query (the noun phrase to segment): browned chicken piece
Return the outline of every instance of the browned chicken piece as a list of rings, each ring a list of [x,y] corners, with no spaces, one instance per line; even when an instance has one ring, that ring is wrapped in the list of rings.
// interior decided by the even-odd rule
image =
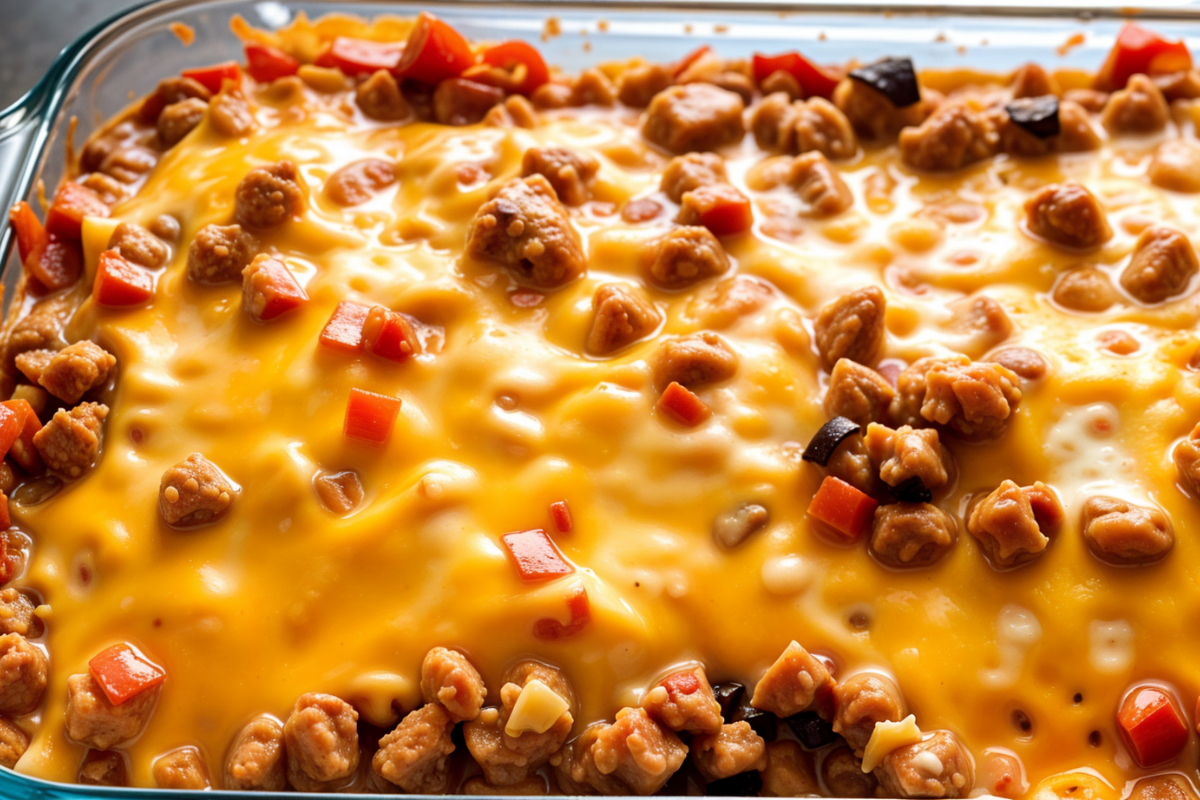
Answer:
[[[280,225],[302,214],[305,199],[301,190],[299,172],[292,162],[284,160],[274,164],[253,168],[242,180],[235,191],[235,216],[239,224],[252,228],[268,228]]]
[[[327,791],[339,789],[349,783],[357,771],[360,757],[357,728],[358,714],[354,708],[340,699],[328,694],[309,693],[301,696],[296,702],[284,726],[284,743],[288,782],[297,791]]]
[[[486,696],[486,688],[478,671],[462,653],[442,647],[435,647],[427,653],[421,667],[421,692],[426,703],[440,703],[452,721],[457,722],[473,719],[478,715]]]
[[[760,81],[759,87],[762,94],[765,97],[778,93],[782,93],[790,100],[802,99],[804,95],[803,88],[800,83],[790,72],[778,68]]]
[[[651,258],[647,278],[658,288],[676,290],[687,288],[705,279],[723,274],[730,269],[729,258],[719,240],[706,228],[699,226],[687,226],[673,229],[646,254]]]
[[[588,727],[576,738],[552,756],[549,761],[554,771],[555,781],[558,791],[566,795],[584,796],[595,794],[620,795],[629,791],[618,777],[601,772],[597,766],[593,754],[593,747],[601,730],[607,727],[607,723],[597,723]]]
[[[81,340],[57,352],[46,350],[27,351],[16,356],[16,366],[29,380],[38,384],[59,399],[69,404],[77,403],[83,395],[92,389],[106,383],[117,359],[102,347],[88,340]]]
[[[754,81],[746,71],[746,62],[730,61],[719,57],[713,53],[708,52],[691,61],[676,78],[676,82],[681,84],[702,83],[710,84],[737,94],[741,97],[745,104],[753,100],[755,93]]]
[[[232,138],[237,138],[247,135],[256,125],[256,121],[248,102],[240,90],[233,88],[223,90],[213,98],[209,105],[209,125],[220,135]]]
[[[502,675],[501,704],[500,708],[484,708],[477,718],[464,726],[464,737],[471,755],[483,770],[486,781],[497,786],[512,786],[525,781],[561,749],[569,736],[574,722],[573,711],[576,706],[574,692],[562,671],[536,661],[528,660],[519,663]],[[554,693],[566,703],[567,709],[546,729],[540,732],[530,729],[510,729],[513,713],[524,689],[535,681]]]
[[[537,111],[532,103],[522,95],[513,95],[506,98],[503,103],[490,109],[484,120],[485,124],[497,127],[517,127],[529,129],[536,127],[538,119]]]
[[[1112,232],[1100,203],[1090,191],[1078,183],[1065,183],[1046,186],[1027,201],[1025,207],[1029,232],[1052,243],[1072,248],[1087,249],[1098,247],[1112,238]]]
[[[0,716],[0,767],[11,769],[15,767],[16,763],[27,749],[30,741],[29,736],[14,722]]]
[[[572,84],[569,104],[573,106],[586,106],[590,105],[608,107],[614,104],[618,95],[618,90],[616,86],[603,71],[597,68],[590,68],[582,71]]]
[[[1065,514],[1062,504],[1052,489],[1039,481],[1028,487],[1018,487],[1012,480],[1006,480],[972,510],[967,523],[968,532],[977,539],[981,548],[991,563],[998,568],[1007,569],[1022,565],[1036,559],[1043,553],[1063,523]]]
[[[895,396],[895,390],[889,382],[873,369],[843,357],[836,361],[830,375],[829,385],[823,403],[823,409],[828,417],[842,416],[864,426],[872,422],[883,422],[887,417],[888,410]]]
[[[451,736],[455,723],[439,703],[430,703],[408,714],[395,729],[380,739],[379,748],[372,759],[372,768],[376,774],[409,794],[441,794],[447,792],[449,781],[449,756],[455,749]]]
[[[831,796],[839,798],[874,798],[878,782],[872,772],[863,773],[861,759],[855,756],[850,748],[843,746],[833,750],[826,755],[821,765],[821,777]]]
[[[727,183],[715,183],[699,187],[684,194],[681,199],[680,208],[675,221],[683,225],[701,225],[705,219],[711,219],[714,212],[719,214],[724,209],[748,203],[744,195],[735,187]]]
[[[927,567],[935,563],[951,550],[957,538],[957,527],[953,518],[936,506],[929,503],[898,502],[877,507],[873,520],[869,542],[869,551],[878,561],[886,566],[898,569]]]
[[[744,103],[740,95],[706,83],[693,83],[669,87],[654,96],[648,107],[642,129],[643,134],[647,140],[673,153],[713,150],[737,143],[743,138],[745,131],[743,119]]]
[[[599,169],[599,161],[589,153],[562,147],[538,147],[527,150],[523,157],[522,175],[540,174],[550,182],[560,200],[567,205],[580,205],[590,198],[589,186]]]
[[[109,249],[116,249],[125,259],[152,269],[156,269],[166,265],[171,251],[164,242],[144,227],[134,223],[122,222],[113,232],[108,243]]]
[[[238,491],[218,467],[198,453],[194,453],[165,472],[160,482],[159,509],[164,520],[170,525],[178,527],[187,527],[211,523],[225,515],[238,495]]]
[[[1149,304],[1159,303],[1181,294],[1187,287],[1192,278],[1200,268],[1195,251],[1188,237],[1179,231],[1165,227],[1152,227],[1142,232],[1137,241],[1129,263],[1121,273],[1120,282],[1123,288],[1138,301]]]
[[[1054,285],[1051,295],[1055,302],[1069,310],[1088,313],[1098,313],[1109,309],[1118,301],[1119,297],[1106,272],[1095,267],[1086,265],[1075,268],[1063,273]]]
[[[156,759],[152,767],[152,774],[158,789],[168,789],[200,791],[210,788],[207,768],[198,749],[188,746],[171,752]]]
[[[730,347],[716,333],[704,332],[666,340],[650,358],[655,387],[660,391],[671,383],[676,382],[687,388],[692,389],[726,380],[733,376],[738,366],[738,359]]]
[[[993,438],[1003,433],[1021,398],[1019,379],[1012,371],[1001,365],[987,362],[972,362],[964,356],[920,359],[902,371],[897,380],[897,395],[891,409],[891,418],[901,424],[920,425],[934,423],[945,426],[959,437],[969,440],[979,440]]]
[[[231,791],[283,791],[287,784],[286,756],[284,749],[283,726],[274,718],[264,715],[253,720],[243,727],[235,737],[225,757],[223,789]]]
[[[1047,95],[1060,95],[1061,91],[1057,81],[1040,65],[1034,62],[1027,62],[1018,68],[1014,73],[1011,86],[1013,99],[1041,97]]]
[[[356,103],[365,116],[378,121],[397,121],[408,117],[411,111],[401,92],[399,85],[393,76],[385,70],[379,70],[357,86],[356,93]]]
[[[906,716],[907,708],[899,689],[888,677],[872,673],[863,672],[852,676],[833,687],[834,715],[832,723],[833,731],[844,738],[857,757],[861,758],[878,722],[897,722]]]
[[[747,771],[762,769],[766,764],[766,743],[745,721],[723,724],[718,732],[694,735],[691,744],[691,758],[701,775],[709,782],[724,779]]]
[[[795,152],[796,142],[795,124],[797,116],[797,112],[793,105],[793,97],[786,92],[778,91],[767,94],[751,113],[749,120],[749,127],[760,149],[768,151],[787,154]]]
[[[922,741],[896,749],[884,757],[874,772],[879,782],[879,793],[883,796],[895,798],[965,798],[974,787],[974,772],[971,757],[953,734],[945,731],[937,731]]]
[[[161,686],[157,686],[139,693],[120,705],[114,706],[108,699],[99,685],[90,674],[76,674],[67,678],[68,698],[65,728],[68,738],[77,743],[98,750],[106,750],[132,740],[140,734],[153,712]]]
[[[89,749],[78,770],[77,780],[81,785],[110,786],[122,787],[128,785],[126,756],[121,752],[116,750],[102,751]]]
[[[1157,146],[1147,169],[1147,176],[1154,185],[1172,191],[1187,193],[1200,193],[1200,145],[1186,139],[1168,139]]]
[[[154,91],[145,97],[139,106],[138,113],[142,120],[149,123],[155,123],[164,109],[168,106],[193,97],[206,102],[211,99],[212,94],[206,87],[194,79],[185,77],[174,77],[161,80]]]
[[[1171,116],[1164,94],[1148,76],[1141,74],[1132,75],[1125,87],[1111,94],[1101,116],[1101,123],[1111,134],[1148,134],[1163,130]]]
[[[734,275],[695,295],[688,304],[687,314],[702,326],[714,330],[726,329],[742,318],[760,309],[770,301],[775,293],[771,285],[757,278],[746,275]]]
[[[1000,365],[1010,370],[1026,381],[1036,381],[1046,376],[1050,370],[1050,364],[1042,354],[1031,348],[1014,346],[1004,348],[991,354],[986,360]]]
[[[160,141],[168,148],[174,146],[201,123],[209,108],[209,104],[197,98],[189,98],[167,106],[159,116],[156,125]]]
[[[28,314],[15,321],[5,343],[5,359],[10,365],[17,354],[30,350],[44,349],[55,350],[61,349],[66,343],[62,336],[62,329],[76,308],[76,301],[68,294],[55,294],[35,302]]]
[[[44,653],[20,634],[8,633],[0,636],[0,714],[21,715],[34,711],[41,702],[48,681],[48,664]]]
[[[885,323],[886,300],[881,289],[872,285],[849,292],[823,307],[814,324],[814,338],[822,366],[830,371],[839,360],[847,359],[870,367],[882,354],[886,332]]]
[[[1083,507],[1080,523],[1084,539],[1094,556],[1107,563],[1125,566],[1143,565],[1153,563],[1165,557],[1174,545],[1173,525],[1160,508],[1136,505],[1115,497],[1095,496],[1086,501]]]
[[[631,67],[623,71],[618,82],[618,98],[623,104],[635,108],[645,108],[659,92],[663,91],[673,83],[673,77],[670,70],[662,64],[646,64]]]
[[[1152,76],[1152,80],[1163,94],[1168,103],[1178,100],[1191,100],[1200,98],[1200,72],[1195,69],[1188,69],[1166,74]]]
[[[755,687],[751,701],[752,708],[772,712],[783,719],[811,708],[833,688],[833,679],[823,663],[808,653],[799,643],[792,641],[777,660],[771,665]]]
[[[599,286],[593,298],[593,319],[586,343],[586,350],[593,355],[608,355],[652,334],[662,322],[662,316],[656,307],[633,288],[622,284],[611,283]]]
[[[820,795],[821,791],[813,756],[801,748],[797,742],[785,738],[765,744],[765,762],[760,768],[762,783],[761,797],[799,797]]]
[[[456,126],[471,125],[482,121],[489,110],[504,101],[505,95],[503,89],[463,78],[450,78],[440,82],[433,94],[433,110],[435,120],[442,124]]]
[[[839,172],[830,165],[823,153],[812,151],[798,156],[793,159],[787,173],[786,183],[791,187],[802,202],[802,215],[820,218],[835,216],[849,209],[853,203],[853,195]]]
[[[1200,498],[1200,423],[1191,432],[1188,437],[1179,443],[1171,453],[1176,466],[1179,479],[1186,489],[1196,498]]]
[[[591,791],[603,794],[634,794],[646,796],[656,793],[684,762],[688,749],[675,734],[651,720],[644,709],[626,708],[619,711],[613,724],[596,725],[585,730],[569,753],[564,753],[555,765],[561,791],[570,793],[578,787],[590,787]]]
[[[69,410],[59,409],[45,426],[33,436],[33,442],[49,471],[67,480],[79,479],[94,466],[99,454],[102,424],[109,410],[106,405],[90,402],[81,404]]]
[[[530,99],[536,109],[554,109],[565,108],[570,104],[572,97],[572,86],[559,76],[560,80],[553,80],[540,86],[530,95]]]
[[[242,280],[243,271],[258,252],[259,244],[256,238],[237,225],[226,226],[207,225],[194,236],[188,251],[187,272],[189,279],[204,284],[215,284]]]
[[[362,484],[356,472],[352,471],[343,471],[334,473],[320,473],[315,476],[313,483],[320,502],[326,509],[336,514],[344,515],[352,512],[360,505],[365,495]]]
[[[858,137],[869,142],[884,143],[894,141],[904,127],[919,126],[937,107],[942,99],[940,94],[930,89],[921,89],[921,101],[903,108],[897,108],[886,95],[860,81],[845,77],[837,86],[833,95],[833,102],[843,113],[849,121]]]
[[[494,197],[482,206],[470,224],[465,252],[470,257],[499,264],[513,271],[518,277],[540,288],[556,288],[584,275],[587,266],[579,234],[572,226],[550,183],[542,175],[514,178],[503,185]]]
[[[818,97],[794,101],[785,93],[776,93],[768,96],[756,107],[750,118],[750,127],[760,148],[770,151],[788,154],[800,154],[812,151],[820,152],[829,159],[836,160],[851,158],[858,152],[858,141],[850,122],[840,110],[826,99]]]
[[[905,128],[899,132],[900,155],[903,162],[914,169],[936,172],[953,171],[991,157],[998,151],[998,135],[984,115],[964,104],[952,103],[941,107],[918,127]]]
[[[703,186],[727,182],[727,176],[723,159],[715,153],[703,152],[692,152],[672,159],[664,169],[660,183],[660,188],[673,202],[680,203],[685,194]]]
[[[26,637],[39,636],[43,628],[41,622],[35,614],[35,606],[27,596],[11,586],[0,590],[0,635],[7,634],[16,634]]]
[[[930,428],[915,429],[905,424],[894,430],[877,423],[870,423],[865,431],[864,442],[873,464],[877,465],[880,479],[893,488],[917,477],[927,489],[936,489],[946,484],[951,471],[947,462],[949,454],[942,449],[937,430]]]
[[[872,461],[865,443],[865,437],[861,434],[853,434],[845,439],[834,452],[826,465],[825,473],[846,482],[868,495],[874,495],[883,489],[878,476],[878,467]]]
[[[694,667],[672,673],[660,681],[643,696],[640,705],[656,720],[674,731],[686,731],[694,733],[715,734],[721,730],[722,722],[721,709],[714,696],[712,688],[702,667]]]

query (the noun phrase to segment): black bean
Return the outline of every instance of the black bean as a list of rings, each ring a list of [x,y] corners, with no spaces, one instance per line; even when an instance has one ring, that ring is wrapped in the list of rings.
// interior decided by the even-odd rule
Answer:
[[[849,436],[860,431],[862,426],[844,417],[838,416],[826,422],[815,434],[802,454],[802,459],[825,466],[840,444]]]
[[[736,682],[726,682],[715,685],[714,694],[721,709],[722,718],[727,721],[731,720],[741,704],[744,697],[746,688],[743,684]]]
[[[786,721],[802,746],[810,750],[817,749],[833,742],[837,738],[832,729],[831,723],[823,719],[814,711],[809,711],[790,716]]]
[[[885,57],[871,64],[853,70],[849,73],[850,77],[868,85],[885,95],[896,108],[907,107],[920,101],[920,92],[912,60],[908,58]]]
[[[1007,112],[1014,123],[1035,136],[1043,139],[1055,136],[1060,133],[1059,105],[1057,97],[1053,95],[1046,95],[1041,97],[1016,99],[1006,105]]]
[[[763,784],[761,775],[756,769],[736,775],[708,783],[706,789],[708,796],[735,797],[750,797],[757,796],[762,789]]]
[[[777,737],[778,719],[774,714],[756,709],[744,704],[735,714],[732,721],[745,721],[750,725],[751,729],[767,742],[771,742]]]

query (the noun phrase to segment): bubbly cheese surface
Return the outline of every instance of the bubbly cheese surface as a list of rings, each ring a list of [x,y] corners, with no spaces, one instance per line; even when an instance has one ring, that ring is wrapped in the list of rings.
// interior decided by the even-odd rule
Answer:
[[[767,305],[717,331],[739,357],[733,379],[698,392],[714,416],[688,430],[659,415],[647,359],[665,338],[701,330],[699,288],[676,294],[643,287],[667,319],[655,337],[602,360],[584,354],[594,288],[609,281],[642,285],[642,251],[672,223],[625,224],[616,210],[630,198],[655,192],[667,158],[643,141],[632,108],[545,111],[535,129],[376,123],[360,115],[349,93],[251,94],[258,128],[240,142],[219,137],[205,122],[164,155],[138,195],[114,209],[114,219],[145,224],[165,213],[182,221],[182,237],[148,307],[119,311],[85,301],[69,323],[69,339],[94,338],[119,359],[100,464],[46,503],[13,502],[15,520],[36,542],[24,583],[42,595],[52,673],[36,736],[18,771],[71,782],[84,751],[63,735],[67,679],[110,643],[131,641],[168,673],[157,708],[143,735],[129,747],[132,784],[152,785],[151,760],[179,746],[198,745],[215,773],[234,732],[260,712],[284,718],[299,694],[320,690],[348,699],[371,723],[386,727],[420,703],[419,663],[433,645],[466,651],[494,694],[506,666],[532,656],[563,668],[581,702],[576,731],[631,704],[673,664],[703,662],[710,680],[755,681],[792,639],[833,660],[837,675],[868,667],[893,674],[923,730],[952,729],[976,756],[997,746],[1019,755],[1031,783],[1085,765],[1118,789],[1138,770],[1119,757],[1114,712],[1131,681],[1154,678],[1176,686],[1188,703],[1200,688],[1200,663],[1188,625],[1200,618],[1200,516],[1177,482],[1169,451],[1200,419],[1195,295],[1150,310],[1127,304],[1097,315],[1070,314],[1047,299],[1056,275],[1082,259],[1021,232],[1024,200],[1046,183],[1072,178],[1090,187],[1106,208],[1116,235],[1087,260],[1115,274],[1151,220],[1200,237],[1198,200],[1151,187],[1143,172],[1157,138],[1108,141],[1100,151],[1026,160],[998,157],[945,177],[919,174],[901,165],[892,146],[837,165],[855,196],[853,209],[829,221],[795,220],[787,237],[770,226],[773,196],[746,187],[745,172],[764,156],[751,138],[725,153],[731,181],[755,201],[755,230],[723,240],[739,274],[761,277],[777,289]],[[824,540],[804,516],[822,476],[799,455],[822,422],[823,379],[811,341],[812,319],[824,303],[868,283],[887,292],[887,358],[905,361],[952,351],[984,356],[971,332],[955,329],[948,303],[981,290],[1001,304],[1016,328],[1007,344],[1035,348],[1051,364],[1047,378],[1028,383],[1005,437],[981,445],[948,441],[959,471],[946,509],[959,510],[958,543],[933,567],[902,572],[881,567],[865,550]],[[462,257],[468,222],[498,184],[517,174],[526,148],[551,144],[587,150],[602,162],[590,202],[569,212],[589,258],[587,276],[530,304],[504,270]],[[286,158],[298,164],[306,197],[301,217],[261,236],[305,286],[308,305],[263,325],[243,312],[240,284],[203,288],[185,278],[186,244],[202,226],[232,220],[234,188],[251,167]],[[1040,560],[1007,573],[993,569],[960,522],[969,502],[1005,480],[1054,485],[1067,509],[1067,522]],[[1098,492],[1161,505],[1175,525],[1176,547],[1159,565],[1131,569],[1103,565],[1089,554],[1077,524],[1082,500]],[[322,350],[317,336],[340,300],[386,305],[427,325],[426,351],[404,364]],[[241,491],[220,523],[182,532],[165,525],[156,506],[162,472],[195,451],[205,454]],[[553,538],[576,572],[545,584],[522,584],[500,543],[503,532],[552,526],[548,506],[566,499],[575,527]],[[346,402],[353,387],[403,399],[387,446],[373,449],[343,436]],[[342,208],[322,192],[335,170],[369,156],[395,162],[398,182],[362,206]],[[360,509],[342,519],[320,506],[312,481],[319,470],[356,470],[367,493]],[[732,549],[713,542],[713,519],[747,501],[769,509],[769,524]],[[576,584],[586,586],[593,616],[583,631],[553,643],[532,635],[536,619],[567,619],[566,598]],[[1114,328],[1130,332],[1141,348],[1127,357],[1103,350],[1097,336]],[[867,184],[885,174],[895,182],[886,199],[868,200]],[[979,77],[963,73],[930,77],[950,87]],[[1033,723],[1027,732],[1012,722],[1018,709]],[[1194,779],[1195,755],[1181,759]]]

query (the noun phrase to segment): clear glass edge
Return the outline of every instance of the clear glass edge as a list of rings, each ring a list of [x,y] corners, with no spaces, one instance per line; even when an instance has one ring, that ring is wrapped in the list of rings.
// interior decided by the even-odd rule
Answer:
[[[858,0],[828,3],[778,2],[763,0],[603,0],[436,0],[436,4],[461,7],[615,11],[619,10],[765,13],[886,15],[933,18],[951,15],[965,17],[1026,17],[1086,21],[1130,19],[1200,21],[1200,6],[1113,7],[1020,5],[982,6],[972,0],[957,3],[904,5]],[[106,38],[120,35],[123,29],[144,19],[200,4],[206,0],[148,0],[112,15],[88,29],[62,50],[40,80],[15,102],[0,111],[0,140],[10,135],[31,136],[27,151],[30,155],[9,186],[0,186],[0,197],[6,201],[27,195],[43,149],[74,77]],[[29,800],[69,800],[73,798],[132,797],[177,800],[200,800],[211,792],[65,784],[24,775],[0,766],[0,797],[20,797]],[[6,264],[13,241],[9,225],[0,230],[0,264]],[[225,797],[295,797],[295,792],[221,792]],[[356,2],[387,8],[390,0],[324,0],[332,4]],[[26,121],[37,123],[28,131],[14,130]],[[369,794],[338,794],[348,798],[377,798]],[[400,793],[386,796],[401,798],[424,797]],[[535,800],[532,795],[518,800]],[[979,795],[984,800],[993,796]]]

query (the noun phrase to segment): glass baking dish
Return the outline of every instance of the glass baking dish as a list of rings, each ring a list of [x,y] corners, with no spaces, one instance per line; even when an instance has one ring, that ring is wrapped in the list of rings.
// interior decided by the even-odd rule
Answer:
[[[158,80],[186,68],[242,57],[241,45],[229,28],[230,17],[239,13],[260,28],[284,27],[301,11],[313,16],[336,12],[369,16],[385,13],[409,15],[431,9],[472,39],[525,39],[537,44],[550,62],[573,71],[600,61],[643,55],[662,62],[676,59],[704,42],[730,57],[800,48],[819,63],[869,60],[888,54],[912,56],[920,68],[1008,70],[1029,59],[1060,67],[1094,68],[1102,61],[1122,21],[1122,9],[1096,10],[1094,3],[1045,8],[1030,0],[1021,5],[985,9],[965,3],[945,6],[883,6],[856,1],[823,5],[722,0],[595,0],[565,3],[554,0],[479,2],[436,0],[420,3],[361,0],[306,2],[287,0],[162,0],[131,9],[97,26],[66,48],[35,88],[0,114],[0,198],[7,206],[23,198],[36,203],[39,183],[51,192],[63,176],[72,118],[79,120],[73,143],[78,147],[94,127],[155,86]],[[62,799],[89,797],[184,798],[200,793],[65,785],[34,779],[0,768],[0,797]],[[1138,9],[1138,20],[1155,22],[1167,34],[1186,37],[1193,48],[1200,47],[1200,8]],[[0,234],[3,284],[11,295],[21,271],[6,225]],[[186,47],[170,27],[182,22],[195,31],[195,42]],[[559,33],[544,37],[549,17],[557,17]]]

